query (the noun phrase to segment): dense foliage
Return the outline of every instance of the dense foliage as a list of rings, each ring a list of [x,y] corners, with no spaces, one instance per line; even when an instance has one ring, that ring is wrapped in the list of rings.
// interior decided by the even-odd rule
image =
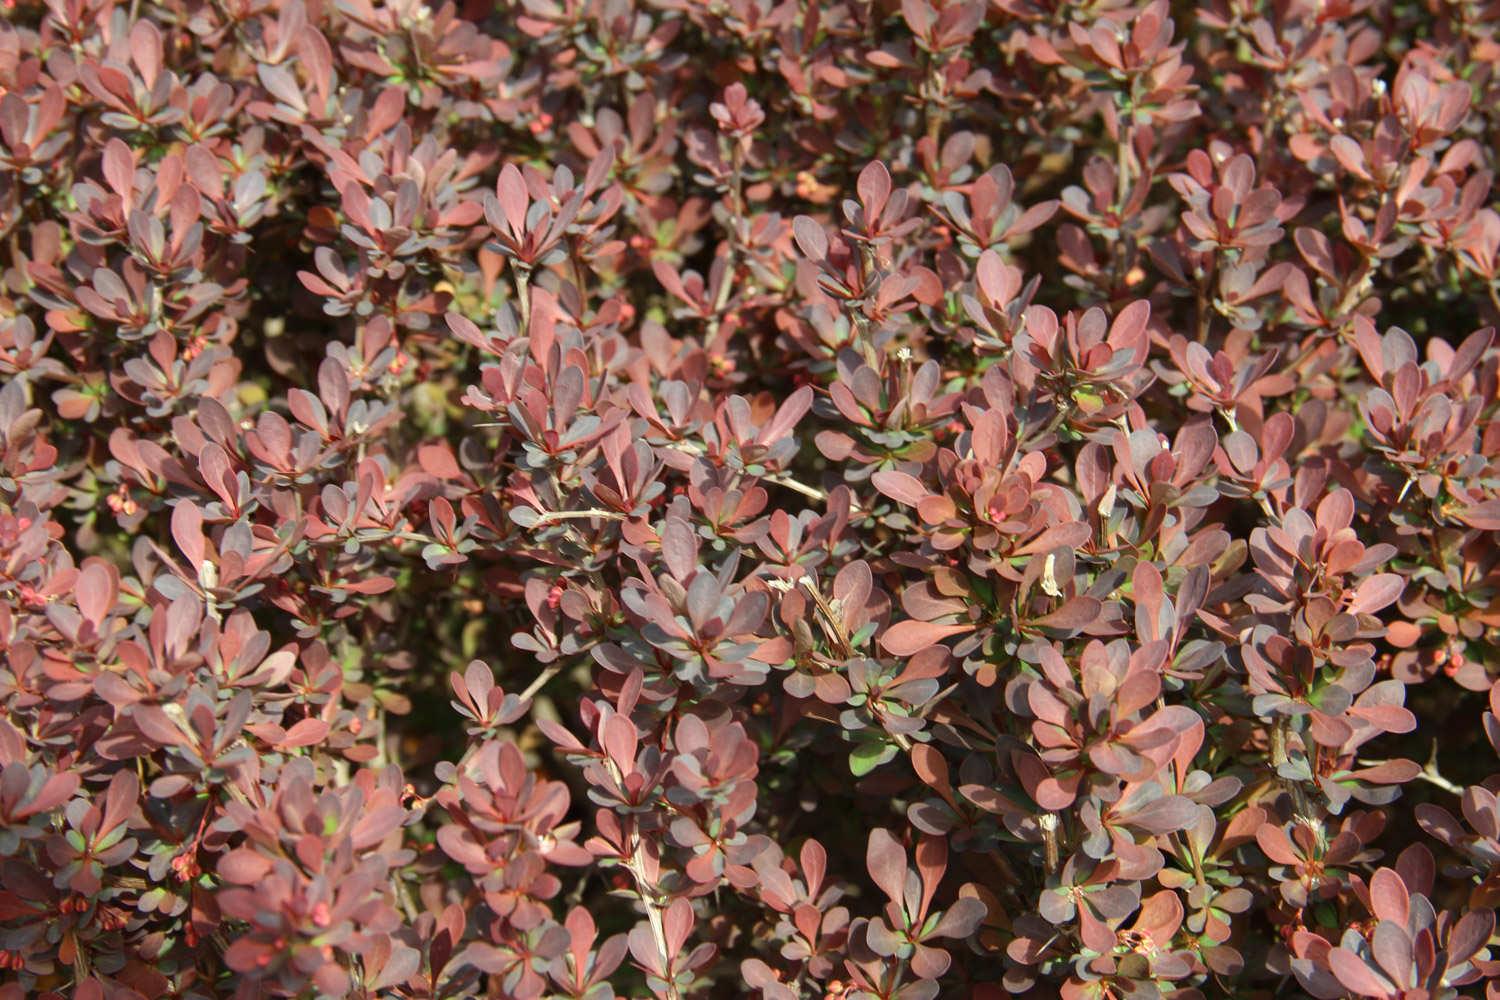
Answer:
[[[801,998],[1500,997],[1500,418],[1500,73],[1497,0],[951,0],[157,0],[5,0],[0,62],[0,998]]]

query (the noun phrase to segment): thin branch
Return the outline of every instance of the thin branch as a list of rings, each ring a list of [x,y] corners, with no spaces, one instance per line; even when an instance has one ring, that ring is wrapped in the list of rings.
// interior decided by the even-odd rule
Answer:
[[[560,662],[555,662],[544,669],[519,696],[520,700],[524,702],[530,701],[541,689],[561,672],[564,665]]]
[[[642,851],[643,843],[637,833],[635,850],[629,867],[637,883],[637,891],[645,907],[650,928],[662,961],[668,1000],[679,1000],[679,994],[672,972],[673,957],[670,951],[665,934],[663,915],[659,904],[655,898],[655,888],[644,880]]]
[[[529,334],[530,308],[529,283],[531,272],[531,268],[517,265],[512,267],[519,306],[521,334],[524,336]]]
[[[827,492],[819,488],[802,483],[786,473],[775,473],[762,477],[765,481],[786,487],[806,497],[826,503],[829,497]]]
[[[568,520],[597,518],[605,520],[620,521],[625,519],[625,515],[621,513],[597,509],[587,509],[576,511],[552,511],[541,514],[533,526],[537,525]]]

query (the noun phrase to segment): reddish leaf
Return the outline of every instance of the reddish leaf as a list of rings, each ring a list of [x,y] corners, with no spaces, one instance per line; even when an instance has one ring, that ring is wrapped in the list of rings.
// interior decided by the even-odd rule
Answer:
[[[909,657],[950,637],[974,631],[974,625],[948,625],[912,620],[904,620],[893,625],[882,634],[880,640],[881,646],[892,655]]]

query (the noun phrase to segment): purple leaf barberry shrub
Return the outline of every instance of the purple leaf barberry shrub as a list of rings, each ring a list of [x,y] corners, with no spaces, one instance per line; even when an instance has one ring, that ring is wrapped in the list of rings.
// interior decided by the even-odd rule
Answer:
[[[1277,997],[1500,1000],[1500,190],[1500,9],[1492,2],[865,0],[3,0],[0,73],[0,1000],[614,1000],[947,1000]]]

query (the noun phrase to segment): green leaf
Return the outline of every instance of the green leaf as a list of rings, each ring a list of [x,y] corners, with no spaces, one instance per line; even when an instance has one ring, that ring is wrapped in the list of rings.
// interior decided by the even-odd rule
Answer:
[[[851,773],[857,777],[862,777],[895,757],[897,748],[892,744],[872,742],[857,745],[851,752],[849,764]]]

